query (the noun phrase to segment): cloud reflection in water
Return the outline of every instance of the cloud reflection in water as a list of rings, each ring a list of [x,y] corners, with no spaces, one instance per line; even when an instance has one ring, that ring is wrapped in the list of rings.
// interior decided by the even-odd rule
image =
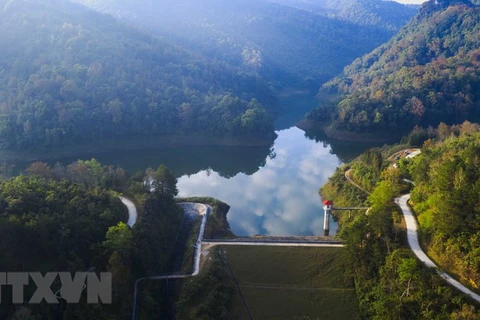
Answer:
[[[193,175],[180,177],[178,186],[180,191],[180,196],[211,196],[225,202],[231,206],[228,218],[232,231],[238,235],[254,235],[258,234],[282,236],[293,235],[323,235],[323,211],[320,199],[318,195],[318,188],[325,183],[341,163],[337,156],[330,153],[330,147],[305,138],[303,131],[294,127],[290,129],[277,132],[278,136],[274,146],[276,155],[274,159],[267,158],[266,165],[250,176],[241,173],[230,179],[221,177],[218,173],[202,171]],[[331,234],[335,234],[338,225],[331,223]]]

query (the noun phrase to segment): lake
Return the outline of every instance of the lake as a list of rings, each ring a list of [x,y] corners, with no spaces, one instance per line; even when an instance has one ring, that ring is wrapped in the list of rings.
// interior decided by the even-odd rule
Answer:
[[[130,172],[143,171],[149,167],[155,168],[163,164],[170,168],[178,178],[179,197],[210,196],[225,202],[231,206],[228,218],[232,231],[239,236],[262,235],[288,236],[293,235],[323,235],[323,210],[318,191],[319,187],[325,184],[338,166],[363,152],[373,145],[329,140],[320,133],[306,133],[291,125],[294,121],[301,119],[306,109],[312,108],[313,100],[301,100],[301,109],[291,110],[296,101],[287,100],[287,116],[280,117],[277,123],[277,137],[272,146],[258,147],[233,147],[217,146],[171,147],[133,151],[127,150],[104,153],[90,153],[75,157],[57,159],[50,157],[46,162],[53,164],[58,161],[66,165],[78,160],[95,158],[105,165],[118,165]],[[27,167],[28,163],[15,162],[18,171]],[[335,234],[338,225],[332,221],[330,235]]]
[[[265,162],[260,164],[254,174],[239,173],[232,177],[225,177],[213,170],[203,170],[193,175],[180,177],[178,185],[181,196],[212,196],[228,203],[231,207],[228,218],[232,231],[238,235],[276,235],[280,236],[297,235],[323,235],[323,212],[321,200],[318,194],[319,187],[324,184],[342,162],[332,151],[330,146],[321,144],[307,138],[302,130],[295,128],[291,128],[277,132],[278,136],[273,147],[273,153],[268,156]],[[332,221],[330,234],[335,234],[337,227]]]

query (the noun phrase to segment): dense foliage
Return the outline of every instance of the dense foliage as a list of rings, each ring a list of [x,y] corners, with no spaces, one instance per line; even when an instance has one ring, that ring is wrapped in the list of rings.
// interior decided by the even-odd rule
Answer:
[[[83,185],[65,180],[49,180],[42,178],[22,176],[3,181],[0,186],[2,242],[2,270],[40,270],[45,271],[57,268],[68,270],[86,270],[95,264],[95,257],[101,254],[95,246],[103,241],[107,229],[126,217],[124,209],[119,199],[110,192],[101,188],[88,188]]]
[[[348,166],[344,166],[337,169],[331,178],[330,176],[328,183],[321,188],[320,193],[323,199],[329,199],[334,201],[335,205],[342,207],[357,205],[362,205],[366,202],[367,195],[365,192],[361,191],[351,184],[345,179],[345,173],[349,168]],[[340,218],[342,216],[338,216],[335,218]],[[341,219],[340,220],[341,225]]]
[[[0,85],[0,143],[1,147],[16,148],[48,147],[88,141],[100,141],[109,137],[136,136],[152,136],[170,133],[193,133],[208,136],[255,136],[268,137],[273,135],[273,122],[262,103],[272,107],[274,100],[265,82],[256,75],[196,56],[177,46],[170,45],[158,38],[127,28],[110,17],[96,13],[79,5],[63,1],[16,0],[12,1],[1,0],[0,5]]]
[[[466,123],[461,126],[450,128],[444,125],[439,126],[437,142],[429,141],[425,143],[422,154],[413,160],[403,162],[402,167],[416,183],[415,187],[412,192],[412,203],[422,230],[422,235],[432,257],[445,269],[455,274],[466,284],[476,289],[480,287],[480,210],[478,206],[480,194],[480,129],[478,125]]]
[[[364,205],[367,201],[368,193],[373,191],[376,187],[378,182],[382,176],[382,172],[387,168],[388,162],[383,159],[382,149],[375,148],[368,150],[350,162],[338,168],[328,182],[320,190],[321,198],[334,200],[335,204],[341,207],[360,206]],[[346,174],[350,177],[354,183],[358,184],[363,190],[361,190],[352,184],[346,179]],[[342,218],[342,215],[337,218]]]
[[[478,264],[474,270],[475,254],[479,246],[474,244],[478,236],[478,224],[473,224],[475,210],[472,204],[478,196],[478,190],[475,195],[474,185],[465,185],[463,190],[472,189],[464,197],[452,190],[452,194],[435,192],[444,184],[451,187],[459,180],[456,176],[471,172],[470,181],[476,185],[477,176],[472,173],[474,152],[478,158],[478,133],[471,135],[466,134],[477,130],[475,125],[468,123],[450,128],[442,124],[436,131],[435,137],[453,136],[445,141],[452,146],[442,148],[428,140],[424,149],[425,155],[419,156],[410,164],[405,160],[401,161],[400,169],[381,167],[381,174],[371,176],[371,184],[375,185],[372,193],[364,203],[371,207],[367,215],[363,211],[355,214],[347,212],[337,213],[341,224],[340,237],[346,241],[347,258],[350,262],[350,269],[354,277],[361,310],[365,319],[480,319],[479,310],[464,296],[449,286],[435,273],[420,264],[408,247],[399,209],[392,200],[409,187],[402,180],[410,169],[417,184],[412,192],[415,208],[424,208],[419,216],[420,224],[425,219],[437,226],[448,228],[450,223],[456,232],[448,237],[441,238],[445,233],[437,233],[437,229],[427,228],[426,233],[439,235],[437,245],[443,239],[444,243],[433,251],[450,262],[454,257],[458,266],[471,267],[470,273],[465,273],[471,278],[475,272],[478,277]],[[351,184],[345,182],[344,173],[345,168],[340,168],[321,190],[322,195],[342,205],[362,204],[361,200],[365,198],[365,192],[354,188]],[[459,164],[461,173],[445,172],[438,186],[432,178],[437,177],[437,173],[429,173],[427,169],[432,165],[432,172],[440,171],[440,165],[435,169],[434,160],[444,164],[445,169],[452,167],[451,163]],[[357,160],[358,165],[365,167],[370,166],[371,172],[379,173],[374,169],[379,162],[376,151],[369,151]],[[458,204],[459,200],[452,202],[455,195],[464,199],[471,195],[470,209],[448,211],[448,206],[443,208],[445,201]],[[431,211],[425,209],[436,203],[434,219]],[[465,136],[456,139],[455,135]],[[448,155],[443,155],[442,151],[446,151]],[[471,139],[477,139],[475,144]],[[465,216],[471,217],[466,221]],[[468,164],[471,170],[467,171]],[[462,165],[467,166],[461,170]]]
[[[388,5],[379,0],[371,0],[375,4],[365,16],[357,16],[356,7],[345,6],[344,15],[355,16],[364,23],[353,22],[349,19],[341,19],[329,16],[329,9],[323,9],[321,14],[274,3],[267,0],[204,0],[168,1],[143,0],[134,2],[126,0],[75,0],[98,10],[109,13],[132,24],[151,30],[167,39],[183,45],[208,57],[220,60],[244,70],[257,72],[277,87],[296,87],[302,90],[309,89],[317,90],[320,85],[340,72],[345,65],[389,39],[396,30],[383,27],[391,21],[396,25],[404,24],[413,14],[409,8],[398,4],[395,14],[404,17],[399,19],[391,15],[384,19],[388,21],[367,21]],[[343,0],[342,5],[350,2]]]
[[[357,60],[351,65],[345,68],[343,75],[329,82],[321,89],[325,92],[339,93],[343,96],[337,105],[325,109],[321,108],[309,114],[311,120],[333,120],[333,128],[361,133],[380,132],[406,132],[416,125],[438,125],[441,121],[450,124],[462,122],[467,119],[476,120],[480,119],[480,8],[467,1],[431,0],[422,6],[418,15],[392,39],[372,52]]]
[[[371,191],[376,187],[376,183],[380,178],[382,172],[385,167],[384,161],[381,152],[378,150],[373,149],[368,151],[361,155],[360,161],[352,164],[351,177],[355,181],[359,183],[362,187],[369,191]]]
[[[175,204],[176,180],[166,167],[161,166],[155,171],[159,190],[149,193],[143,182],[143,175],[130,177],[123,169],[104,166],[94,159],[87,161],[79,161],[66,167],[57,165],[53,168],[44,163],[37,162],[28,167],[26,175],[0,180],[0,227],[2,236],[0,240],[0,270],[15,272],[29,271],[50,272],[83,272],[87,271],[111,272],[113,277],[113,305],[88,305],[84,291],[80,304],[67,304],[62,301],[59,305],[10,305],[11,291],[3,291],[0,315],[1,319],[50,319],[54,318],[103,319],[117,319],[130,318],[132,309],[132,296],[135,279],[149,275],[169,272],[173,252],[183,216],[182,210]],[[162,295],[162,287],[152,284],[141,287],[139,305],[140,320],[156,315],[161,318],[165,311],[162,300],[156,299]],[[141,214],[133,229],[126,225],[126,210],[114,190],[130,192],[138,203]],[[31,297],[35,288],[26,286],[26,296]]]
[[[1,207],[0,211],[1,245],[1,269],[7,271],[37,271],[44,272],[100,270],[106,271],[107,263],[102,243],[109,228],[125,218],[125,211],[119,199],[110,192],[101,188],[91,187],[65,180],[48,180],[44,178],[23,176],[4,181],[0,185]],[[113,307],[100,308],[88,306],[85,301],[80,305],[61,305],[60,310],[66,314],[96,319],[101,319],[114,312]],[[31,305],[21,311],[46,318],[54,317],[55,308],[46,309],[45,305],[35,306]],[[2,304],[1,318],[6,319],[18,309],[9,304]],[[3,301],[8,302],[10,297],[3,295]],[[98,317],[92,317],[95,312],[99,312]],[[28,287],[29,296],[32,288]],[[119,298],[116,294],[114,300]]]

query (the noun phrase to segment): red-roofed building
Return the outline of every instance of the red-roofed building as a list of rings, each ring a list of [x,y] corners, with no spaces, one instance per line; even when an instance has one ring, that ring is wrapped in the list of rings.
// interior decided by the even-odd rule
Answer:
[[[323,200],[323,204],[326,206],[333,206],[333,202],[329,200],[325,200],[324,202]]]

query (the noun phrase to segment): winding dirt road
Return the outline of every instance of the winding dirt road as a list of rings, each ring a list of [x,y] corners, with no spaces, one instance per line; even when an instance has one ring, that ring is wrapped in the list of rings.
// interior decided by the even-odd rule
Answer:
[[[365,193],[370,194],[370,192],[365,189],[357,183],[351,178],[351,175],[352,169],[350,169],[345,172],[345,177],[347,181],[358,189],[365,192]]]

